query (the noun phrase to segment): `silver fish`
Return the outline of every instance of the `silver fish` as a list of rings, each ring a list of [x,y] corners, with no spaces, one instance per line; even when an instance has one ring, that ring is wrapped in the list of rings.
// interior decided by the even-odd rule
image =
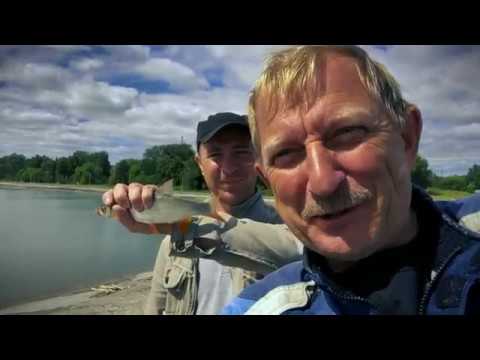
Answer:
[[[173,195],[173,180],[169,180],[158,187],[154,195],[154,201],[153,205],[150,209],[146,209],[141,212],[131,208],[130,213],[137,222],[148,224],[172,224],[191,217],[193,215],[202,215],[213,216],[210,203],[200,203],[180,198]],[[96,209],[97,215],[110,218],[115,217],[112,207],[104,205]]]

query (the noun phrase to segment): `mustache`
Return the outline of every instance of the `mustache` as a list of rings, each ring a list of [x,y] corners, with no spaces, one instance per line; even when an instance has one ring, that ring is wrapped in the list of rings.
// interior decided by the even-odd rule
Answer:
[[[304,220],[308,220],[313,217],[318,216],[323,216],[338,213],[356,206],[373,198],[373,194],[367,189],[351,190],[347,186],[343,186],[333,194],[324,198],[317,198],[309,197],[307,200],[303,210],[302,209],[301,215]]]

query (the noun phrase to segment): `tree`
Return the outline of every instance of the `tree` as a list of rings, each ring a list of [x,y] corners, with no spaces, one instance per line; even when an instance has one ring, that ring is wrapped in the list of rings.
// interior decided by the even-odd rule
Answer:
[[[56,161],[47,157],[45,157],[41,165],[42,177],[42,182],[53,182],[55,181],[56,169]]]
[[[435,185],[437,187],[442,189],[453,190],[462,191],[466,191],[467,187],[466,178],[465,176],[455,175],[451,175],[453,176],[440,177],[436,178]]]
[[[473,188],[474,188],[472,192],[477,189],[480,189],[480,165],[474,164],[468,171],[466,177],[466,181],[469,185],[472,184]]]
[[[25,182],[42,182],[43,178],[43,173],[41,169],[39,168],[27,167],[27,168],[20,170],[17,175],[17,180]]]
[[[100,167],[92,162],[87,162],[82,165],[77,167],[74,172],[73,181],[79,184],[98,184],[102,182],[100,182],[102,170]]]
[[[117,183],[121,183],[128,184],[129,182],[129,172],[130,168],[128,160],[120,160],[114,167],[110,177],[109,182],[112,185]]]
[[[128,183],[137,182],[143,183],[139,177],[141,176],[141,161],[139,160],[129,160],[129,166]]]
[[[2,158],[2,164],[0,177],[6,180],[15,180],[19,171],[25,168],[26,162],[26,156],[14,153],[13,154],[6,156]]]
[[[108,157],[108,153],[104,151],[90,154],[88,157],[90,162],[94,163],[97,167],[98,166],[101,170],[100,176],[102,178],[98,180],[104,184],[110,176],[110,172],[111,166]]]
[[[432,183],[433,173],[429,168],[428,161],[419,155],[417,155],[414,169],[413,170],[411,176],[414,183],[424,188],[430,187]]]
[[[188,160],[193,159],[195,153],[190,145],[186,144],[168,144],[166,145],[154,146],[145,150],[142,163],[144,162],[142,171],[154,183],[160,184],[169,179],[173,178],[174,182],[174,185],[179,186],[183,183],[183,173],[185,164]],[[153,171],[151,169],[147,164],[151,165],[151,161],[155,163]]]
[[[183,190],[201,190],[204,186],[204,180],[199,168],[193,158],[190,158],[183,163],[183,169],[181,177],[181,185]]]
[[[71,163],[70,158],[64,157],[62,157],[57,159],[56,168],[56,182],[63,183],[68,183],[70,180],[74,172],[74,168],[72,168],[72,164]]]

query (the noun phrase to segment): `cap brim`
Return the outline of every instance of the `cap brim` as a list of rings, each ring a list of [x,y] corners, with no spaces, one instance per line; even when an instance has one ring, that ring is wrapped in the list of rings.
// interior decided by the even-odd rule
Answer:
[[[199,138],[198,144],[207,142],[217,133],[224,128],[229,126],[236,125],[240,125],[245,127],[248,128],[248,124],[244,124],[246,123],[242,121],[230,121],[232,122],[225,123],[220,125],[205,135],[200,139]]]

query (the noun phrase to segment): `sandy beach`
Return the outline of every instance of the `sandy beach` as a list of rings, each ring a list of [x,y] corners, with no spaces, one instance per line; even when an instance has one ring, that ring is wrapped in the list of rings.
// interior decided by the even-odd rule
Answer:
[[[142,315],[145,302],[150,286],[152,276],[152,272],[146,272],[121,280],[99,285],[88,290],[72,293],[37,301],[27,303],[6,308],[0,310],[0,315],[107,315]]]

